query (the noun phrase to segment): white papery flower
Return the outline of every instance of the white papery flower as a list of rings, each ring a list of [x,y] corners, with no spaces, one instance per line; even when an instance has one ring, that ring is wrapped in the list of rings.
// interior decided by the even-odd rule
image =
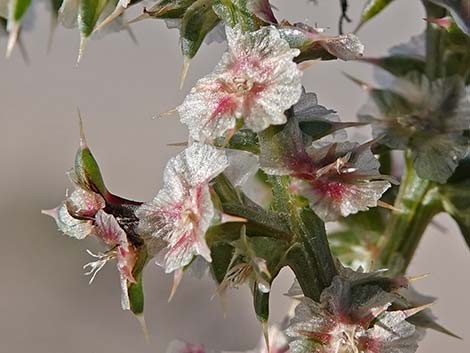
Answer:
[[[190,263],[194,256],[199,255],[209,262],[211,261],[210,251],[204,237],[216,214],[209,190],[209,182],[228,167],[228,159],[224,151],[205,144],[195,143],[168,162],[164,172],[164,183],[163,187],[152,201],[143,205],[135,212],[140,221],[139,227],[141,232],[148,233],[167,242],[163,265],[167,273],[183,268]]]
[[[212,73],[199,80],[185,99],[182,105],[177,108],[181,121],[189,127],[191,137],[199,141],[212,140],[235,128],[238,119],[242,119],[246,127],[256,132],[263,130],[271,125],[282,124],[286,122],[285,111],[299,100],[301,93],[301,72],[292,59],[299,54],[299,49],[291,49],[286,41],[281,38],[276,28],[272,27],[263,27],[259,31],[243,33],[237,25],[234,29],[227,26],[226,30],[229,49],[224,55]]]

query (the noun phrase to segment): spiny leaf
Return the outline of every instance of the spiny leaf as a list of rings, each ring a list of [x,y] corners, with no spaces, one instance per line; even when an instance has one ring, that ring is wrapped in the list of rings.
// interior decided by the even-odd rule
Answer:
[[[219,21],[218,17],[213,10],[211,5],[213,0],[198,0],[188,8],[182,19],[182,25],[180,31],[182,52],[186,59],[192,59],[196,54],[207,34],[216,26]]]
[[[377,15],[394,0],[368,0],[362,12],[360,22],[355,31],[356,32],[367,22]]]
[[[31,4],[31,0],[10,0],[8,7],[8,20],[7,29],[9,33],[9,37],[7,47],[6,55],[8,58],[11,54],[15,45],[17,43],[20,31],[21,22],[23,18]]]
[[[255,14],[250,11],[248,7],[248,0],[213,0],[213,7],[216,14],[228,25],[232,27],[236,25],[236,24],[240,24],[243,31],[254,31],[259,28],[262,22]]]
[[[83,38],[88,38],[94,30],[98,20],[108,1],[109,0],[80,0],[79,13],[79,17],[80,21],[79,25],[81,34]]]

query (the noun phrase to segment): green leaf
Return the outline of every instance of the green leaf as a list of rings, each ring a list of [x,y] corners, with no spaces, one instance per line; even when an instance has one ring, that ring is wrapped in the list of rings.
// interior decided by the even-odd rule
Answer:
[[[318,140],[339,130],[345,129],[351,127],[357,127],[365,125],[365,123],[355,122],[338,122],[330,121],[326,120],[304,121],[299,122],[299,126],[303,133],[309,136],[314,140]]]
[[[184,15],[187,10],[197,0],[162,0],[146,10],[144,14],[138,17],[137,19],[147,17],[158,19],[181,19]]]
[[[211,5],[213,0],[198,0],[190,6],[186,11],[182,19],[182,25],[180,31],[182,54],[188,59],[193,58],[196,54],[206,36],[217,24],[220,20],[213,10]]]
[[[8,18],[9,22],[15,23],[19,23],[22,19],[31,4],[31,0],[10,0],[9,7],[9,14]]]
[[[108,2],[108,0],[80,0],[79,13],[79,26],[81,34],[84,38],[88,38],[91,34],[95,28],[99,18]]]
[[[221,137],[216,140],[216,145],[227,148],[247,151],[255,154],[259,154],[259,147],[258,138],[257,134],[250,130],[246,129],[242,129],[237,131],[231,138],[228,144],[224,146],[225,142],[225,137]]]
[[[240,25],[243,31],[254,31],[259,28],[262,23],[262,21],[247,9],[247,0],[213,0],[213,8],[216,14],[228,25],[232,27],[238,24]]]
[[[148,261],[148,255],[146,249],[141,249],[138,254],[137,260],[133,270],[133,276],[137,282],[130,284],[128,288],[128,292],[130,304],[130,310],[136,315],[143,314],[144,308],[144,303],[143,280],[143,271]]]
[[[255,310],[256,315],[258,320],[259,321],[264,324],[268,322],[269,318],[269,304],[270,294],[269,292],[265,293],[260,290],[256,283],[255,283],[253,287],[253,302]]]
[[[87,144],[82,136],[80,147],[77,152],[75,158],[74,173],[73,177],[76,177],[79,184],[86,189],[93,191],[101,195],[106,198],[108,193],[98,164]]]
[[[391,3],[394,1],[392,0],[368,0],[364,7],[364,8],[361,15],[361,19],[356,31],[361,27],[367,22],[377,15],[385,8]]]
[[[218,284],[221,284],[225,277],[230,265],[235,252],[234,247],[227,243],[221,242],[217,242],[210,245],[212,259],[211,266],[212,273],[214,277]],[[238,231],[238,236],[240,233],[240,228]]]

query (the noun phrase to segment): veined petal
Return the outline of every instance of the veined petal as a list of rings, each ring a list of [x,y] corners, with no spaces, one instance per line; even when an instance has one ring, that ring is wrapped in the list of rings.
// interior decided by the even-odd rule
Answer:
[[[300,52],[296,49],[291,49],[286,41],[280,37],[279,32],[273,27],[265,27],[255,32],[243,33],[238,25],[234,28],[226,27],[229,50],[225,53],[213,72],[197,82],[178,110],[182,122],[188,126],[192,137],[200,141],[211,141],[222,135],[229,130],[235,128],[237,120],[242,118],[246,126],[256,132],[261,131],[273,124],[282,124],[286,122],[284,111],[291,107],[299,98],[301,93],[301,72],[292,60]]]
[[[215,177],[226,169],[228,165],[228,160],[224,151],[209,145],[195,143],[169,161],[165,170],[163,187],[152,201],[141,206],[136,212],[139,222],[140,231],[152,235],[167,242],[163,265],[167,273],[181,268],[189,264],[195,255],[201,255],[207,262],[211,262],[210,251],[203,237],[214,219],[215,213],[209,190],[209,182]]]

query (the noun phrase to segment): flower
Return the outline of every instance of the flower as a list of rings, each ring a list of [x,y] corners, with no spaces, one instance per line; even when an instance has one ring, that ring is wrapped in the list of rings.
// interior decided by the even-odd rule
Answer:
[[[137,250],[130,242],[126,233],[121,226],[115,216],[104,211],[106,204],[105,200],[98,194],[92,191],[87,190],[76,184],[76,189],[60,206],[51,210],[43,211],[43,213],[54,218],[60,230],[67,235],[80,240],[90,235],[94,235],[105,243],[108,248],[107,251],[95,254],[90,251],[87,252],[98,260],[88,263],[83,267],[90,269],[85,273],[91,276],[90,283],[92,283],[96,275],[109,260],[117,259],[117,267],[121,277],[122,297],[121,301],[123,309],[128,310],[130,307],[128,293],[128,283],[136,283],[132,274],[137,256]]]
[[[97,259],[83,266],[87,275],[91,275],[90,283],[92,283],[97,273],[111,260],[116,260],[122,289],[121,302],[122,309],[131,310],[137,315],[142,314],[142,287],[134,288],[134,297],[138,297],[139,305],[131,307],[131,298],[128,291],[131,286],[137,285],[146,261],[154,256],[162,249],[164,242],[148,235],[137,233],[138,220],[134,213],[135,209],[142,203],[124,199],[109,192],[105,185],[98,165],[85,140],[83,129],[81,129],[80,147],[76,155],[74,169],[67,174],[76,189],[59,206],[51,210],[42,211],[43,213],[54,218],[60,231],[73,238],[81,240],[89,236],[96,236],[105,246],[105,250],[95,253],[87,250],[88,254]]]
[[[168,162],[164,172],[164,183],[163,187],[152,201],[144,204],[135,212],[140,221],[139,226],[140,232],[151,234],[155,237],[167,242],[167,246],[163,265],[167,273],[183,268],[190,263],[194,256],[199,255],[209,262],[211,261],[210,251],[204,237],[216,214],[209,190],[209,182],[227,168],[228,160],[224,151],[205,144],[195,143]]]
[[[291,49],[286,41],[280,38],[279,32],[272,26],[262,28],[254,33],[243,33],[237,25],[234,29],[227,26],[226,30],[229,49],[213,72],[198,81],[184,101],[177,109],[182,122],[188,126],[192,138],[199,141],[211,141],[218,137],[235,128],[238,120],[242,119],[246,127],[256,132],[261,131],[273,124],[278,125],[286,122],[284,111],[291,107],[299,98],[301,94],[301,72],[292,60],[300,51],[296,49]]]
[[[374,137],[381,138],[380,142],[394,149],[410,149],[414,167],[419,177],[443,183],[450,177],[461,160],[469,150],[470,140],[464,133],[470,126],[470,93],[461,78],[455,77],[430,81],[423,75],[414,73],[404,78],[397,78],[386,90],[376,89],[370,89],[370,99],[361,109],[358,114],[360,120],[372,123]]]
[[[334,143],[325,145],[313,144],[307,148],[304,146],[303,137],[296,120],[290,119],[287,125],[273,136],[261,136],[260,140],[261,146],[260,163],[263,170],[268,174],[292,176],[290,191],[308,199],[310,206],[324,221],[334,221],[340,216],[344,217],[376,206],[383,193],[391,186],[389,180],[394,181],[390,177],[382,175],[378,171],[380,164],[371,152],[368,144],[360,145],[356,143]]]
[[[407,284],[399,279],[389,282],[394,285],[387,291],[381,288],[380,281],[377,273],[371,273],[367,274],[355,272],[349,279],[344,274],[334,277],[331,285],[322,292],[319,304],[308,297],[303,297],[295,310],[295,314],[285,334],[291,338],[290,349],[292,353],[322,352],[329,353],[352,353],[356,352],[369,353],[408,353],[415,352],[418,347],[417,343],[422,337],[422,332],[413,325],[405,321],[408,317],[418,312],[420,308],[405,310],[387,311],[396,297],[393,292],[398,286]]]
[[[296,59],[298,61],[313,60],[317,59],[328,60],[336,58],[347,61],[359,59],[363,56],[364,46],[359,40],[357,36],[351,33],[343,34],[337,36],[333,36],[324,34],[325,28],[316,28],[303,23],[297,23],[293,24],[283,21],[280,26],[279,30],[281,37],[287,41],[292,47],[300,49],[301,53]]]

